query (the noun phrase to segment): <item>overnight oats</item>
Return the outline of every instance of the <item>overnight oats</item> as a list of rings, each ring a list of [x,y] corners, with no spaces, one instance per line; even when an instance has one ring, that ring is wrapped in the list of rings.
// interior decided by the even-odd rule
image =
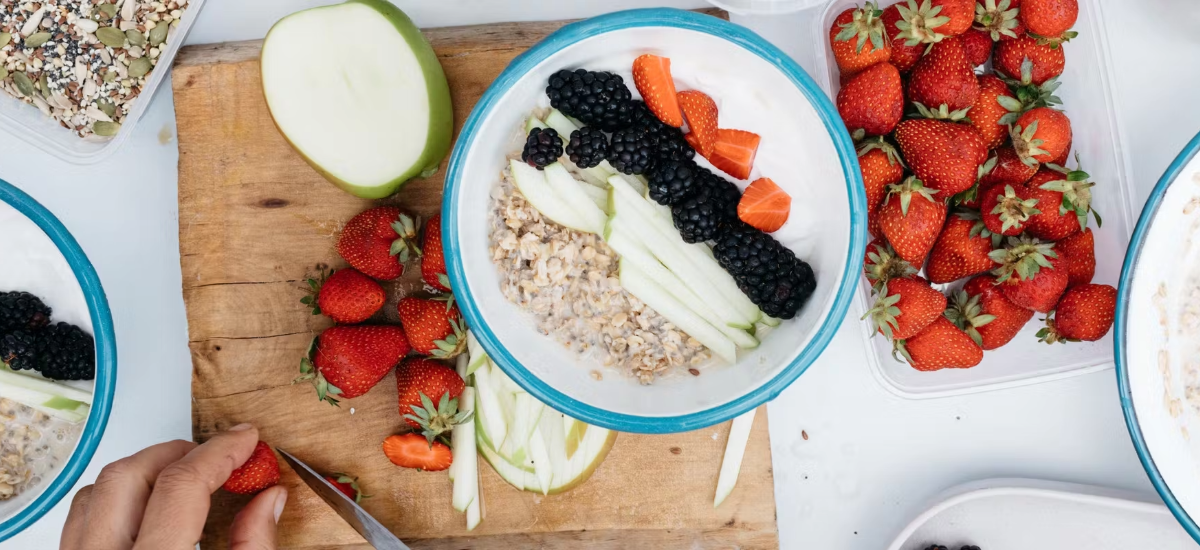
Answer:
[[[582,69],[561,70],[550,76],[542,106],[534,109],[519,132],[521,137],[491,193],[490,252],[505,297],[531,315],[539,331],[577,353],[586,362],[617,370],[647,384],[674,372],[698,375],[708,364],[735,364],[740,353],[756,348],[770,328],[797,315],[817,287],[812,268],[770,235],[787,224],[792,198],[766,176],[749,181],[761,137],[749,131],[719,128],[716,102],[699,90],[676,91],[668,59],[646,54],[635,60],[631,76],[642,99],[636,99],[621,75]]]
[[[0,0],[0,87],[10,95],[36,108],[79,136],[92,139],[106,139],[116,134],[145,86],[161,55],[177,39],[176,31],[186,11],[188,0],[48,0],[37,1]]]
[[[90,410],[96,367],[95,347],[89,311],[81,288],[70,266],[54,244],[38,226],[6,203],[0,203],[0,257],[22,269],[0,270],[0,521],[12,516],[40,494],[66,463],[76,446]]]

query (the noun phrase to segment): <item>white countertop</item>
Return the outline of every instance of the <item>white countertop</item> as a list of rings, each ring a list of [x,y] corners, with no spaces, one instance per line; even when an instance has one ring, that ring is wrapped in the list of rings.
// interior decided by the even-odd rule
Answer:
[[[964,397],[908,402],[885,391],[868,372],[855,306],[823,357],[770,407],[779,528],[782,548],[825,548],[875,550],[882,547],[939,492],[965,481],[997,477],[1044,478],[1153,493],[1128,438],[1112,370],[1056,382]],[[170,85],[160,90],[132,138],[111,159],[99,165],[78,167],[62,163],[6,134],[0,135],[0,177],[25,190],[53,211],[74,234],[92,260],[106,288],[116,323],[120,364],[116,402],[105,437],[79,485],[91,483],[102,466],[158,441],[191,437],[190,400],[191,366],[181,292],[177,228],[177,148],[175,142],[159,143],[160,130],[175,131]],[[1192,30],[1200,20],[1200,4],[1190,0],[1105,1],[1120,120],[1132,160],[1132,182],[1141,203],[1171,160],[1200,127],[1194,90],[1200,89],[1200,67],[1179,61],[1200,59],[1200,36]],[[644,5],[636,0],[579,1],[395,0],[419,25],[427,27],[516,20],[579,17]],[[188,41],[202,43],[260,38],[281,15],[329,0],[210,0]],[[816,38],[811,36],[813,11],[785,16],[733,18],[779,44],[811,72]],[[71,495],[38,523],[0,547],[13,550],[56,547]],[[667,5],[701,8],[701,0],[671,0]]]

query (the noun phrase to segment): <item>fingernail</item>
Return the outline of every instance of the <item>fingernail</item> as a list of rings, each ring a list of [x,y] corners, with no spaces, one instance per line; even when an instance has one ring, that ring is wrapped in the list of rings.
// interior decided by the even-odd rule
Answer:
[[[288,496],[287,490],[281,487],[275,500],[274,515],[275,522],[278,523],[286,503]]]
[[[247,430],[253,427],[250,423],[243,423],[233,427],[228,430],[230,431],[234,431],[234,432]]]

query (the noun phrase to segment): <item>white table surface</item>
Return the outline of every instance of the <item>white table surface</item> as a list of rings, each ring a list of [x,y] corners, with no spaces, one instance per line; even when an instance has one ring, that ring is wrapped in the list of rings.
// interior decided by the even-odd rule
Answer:
[[[999,477],[1033,477],[1152,492],[1125,430],[1112,370],[1057,382],[971,396],[919,402],[903,400],[885,391],[868,372],[854,309],[821,359],[770,407],[779,528],[782,548],[879,549],[942,490],[969,480]],[[177,228],[177,148],[174,140],[160,144],[160,131],[175,132],[170,85],[161,90],[131,139],[115,156],[100,165],[77,167],[62,163],[6,134],[0,134],[0,177],[25,190],[51,209],[75,235],[99,272],[115,314],[120,364],[116,401],[105,437],[79,485],[91,483],[102,466],[158,441],[191,437],[190,360],[181,291]],[[1200,111],[1192,102],[1200,83],[1200,39],[1192,29],[1200,20],[1200,4],[1191,0],[1110,0],[1105,3],[1119,111],[1132,164],[1132,181],[1141,202],[1178,151],[1200,128]],[[582,1],[396,0],[419,25],[428,27],[516,20],[580,17],[647,4],[631,0]],[[330,1],[314,0],[210,0],[187,42],[204,43],[260,38],[275,20],[292,11]],[[733,18],[776,42],[811,71],[815,53],[811,11],[787,16]],[[70,495],[37,524],[0,547],[22,549],[56,548]],[[701,7],[700,0],[670,0],[670,6]]]

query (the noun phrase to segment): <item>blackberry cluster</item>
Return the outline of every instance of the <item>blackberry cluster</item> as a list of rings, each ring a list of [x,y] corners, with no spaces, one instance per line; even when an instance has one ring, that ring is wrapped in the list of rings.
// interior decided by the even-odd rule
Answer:
[[[737,220],[737,208],[743,194],[735,184],[712,172],[705,170],[704,174],[705,185],[712,190],[712,201],[714,205],[714,209],[720,223],[732,222]]]
[[[597,72],[580,69],[573,71],[563,69],[555,73],[550,78],[546,92],[554,108],[589,125],[608,131],[614,131],[630,126],[632,110],[631,100],[632,95],[621,76],[607,72]]]
[[[0,334],[0,360],[14,370],[27,370],[35,368],[38,355],[38,348],[39,342],[36,331],[17,330]]]
[[[613,167],[624,174],[635,175],[645,174],[653,168],[658,157],[654,156],[655,140],[645,130],[635,127],[631,127],[613,132],[608,159]]]
[[[713,252],[720,265],[733,276],[739,287],[765,314],[781,319],[792,319],[814,292],[816,287],[815,274],[807,263],[797,258],[793,252],[768,235],[741,222],[731,224],[716,238]]]
[[[647,175],[648,187],[648,192],[651,199],[663,205],[670,206],[680,203],[691,197],[702,184],[702,168],[690,161],[663,160]]]
[[[45,377],[56,380],[92,380],[95,376],[95,348],[93,338],[79,327],[61,322],[45,328],[38,336],[38,348],[35,368]]]
[[[541,170],[557,161],[558,157],[562,155],[563,149],[562,139],[554,128],[534,128],[529,133],[521,155],[523,161]]]
[[[592,127],[584,127],[571,133],[565,149],[567,155],[574,164],[581,168],[590,168],[594,167],[607,158],[610,149],[608,138],[603,132]]]
[[[50,322],[51,310],[41,299],[27,292],[13,291],[15,292],[0,292],[0,334],[18,330],[34,330],[42,328]]]
[[[687,198],[672,205],[672,215],[674,223],[685,242],[692,243],[702,242],[716,239],[724,228],[737,220],[737,205],[742,195],[735,185],[705,169],[695,166],[698,171],[694,192]]]
[[[682,131],[678,128],[667,125],[657,118],[642,101],[633,101],[631,126],[643,129],[652,137],[654,154],[657,158],[679,161],[694,159],[695,151],[687,142]]]

